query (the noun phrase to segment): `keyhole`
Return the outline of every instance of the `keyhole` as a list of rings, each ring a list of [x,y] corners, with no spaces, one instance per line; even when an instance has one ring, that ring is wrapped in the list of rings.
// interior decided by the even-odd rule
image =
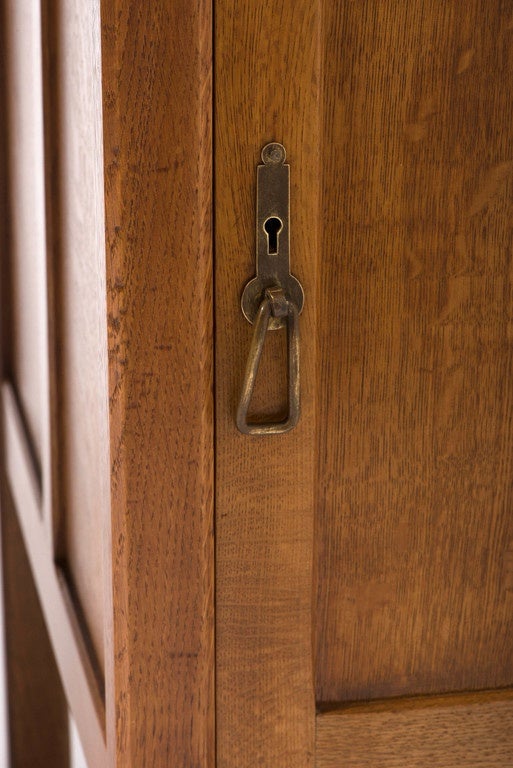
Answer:
[[[264,229],[267,235],[268,243],[268,255],[276,255],[278,252],[278,237],[283,225],[282,221],[277,217],[269,217],[264,223]]]

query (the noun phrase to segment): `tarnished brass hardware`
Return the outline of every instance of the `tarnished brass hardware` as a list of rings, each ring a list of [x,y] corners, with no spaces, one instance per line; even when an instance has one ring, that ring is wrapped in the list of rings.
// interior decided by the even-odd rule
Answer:
[[[257,166],[256,237],[256,276],[246,286],[243,292],[241,303],[244,316],[253,324],[267,288],[281,287],[287,299],[293,302],[300,314],[303,308],[304,296],[301,284],[290,272],[289,256],[290,242],[289,213],[290,166],[285,163],[286,155],[285,149],[281,144],[275,142],[265,145],[261,153],[263,164]],[[269,319],[269,330],[274,330],[284,326],[287,322],[285,317],[271,315]]]
[[[286,298],[283,289],[275,286],[266,290],[255,317],[254,330],[245,372],[242,391],[237,413],[237,427],[242,433],[250,435],[267,435],[285,433],[297,425],[300,416],[299,329],[299,312],[294,302]],[[272,319],[283,319],[287,327],[288,416],[281,422],[248,422],[247,414],[253,392],[265,339],[266,333]]]
[[[290,272],[289,252],[290,248],[290,236],[289,221],[290,166],[285,164],[286,150],[281,144],[274,142],[263,147],[261,155],[263,164],[257,166],[256,241],[256,276],[245,286],[241,301],[243,314],[255,327],[245,372],[243,386],[237,413],[237,426],[242,433],[252,435],[264,435],[284,433],[296,426],[300,415],[299,334],[299,315],[303,309],[304,296],[301,284]],[[248,422],[248,410],[252,396],[267,331],[286,327],[287,335],[288,415],[282,422]]]

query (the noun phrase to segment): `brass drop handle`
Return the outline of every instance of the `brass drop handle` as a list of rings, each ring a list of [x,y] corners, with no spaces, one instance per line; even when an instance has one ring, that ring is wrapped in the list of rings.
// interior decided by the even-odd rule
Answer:
[[[298,422],[300,414],[299,331],[298,309],[294,303],[286,299],[281,288],[273,288],[267,290],[257,312],[254,331],[246,367],[243,386],[237,413],[237,427],[243,434],[260,435],[266,435],[284,433],[295,427]],[[278,422],[248,422],[247,415],[255,383],[266,334],[271,318],[284,318],[287,324],[288,394],[288,414],[285,420]]]
[[[284,163],[286,155],[284,147],[276,142],[265,146],[262,151],[263,165],[257,165],[256,268],[256,276],[245,287],[241,302],[243,314],[255,327],[249,353],[236,419],[238,430],[247,435],[265,435],[285,433],[298,424],[300,414],[299,331],[299,315],[303,309],[304,297],[302,285],[290,272],[289,253],[290,244],[289,225],[289,174],[290,166]],[[279,329],[286,326],[287,334],[288,415],[281,422],[248,422],[248,410],[254,388],[267,330]]]

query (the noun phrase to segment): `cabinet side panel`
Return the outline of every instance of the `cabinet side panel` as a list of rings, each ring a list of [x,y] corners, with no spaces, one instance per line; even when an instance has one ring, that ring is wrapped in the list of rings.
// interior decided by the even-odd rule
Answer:
[[[212,371],[211,100],[212,39],[211,4],[202,0],[158,0],[151,2],[102,0],[105,194],[107,246],[107,298],[108,302],[113,583],[114,587],[113,684],[107,683],[108,736],[111,752],[116,749],[118,766],[192,767],[214,765],[213,662],[213,426]]]

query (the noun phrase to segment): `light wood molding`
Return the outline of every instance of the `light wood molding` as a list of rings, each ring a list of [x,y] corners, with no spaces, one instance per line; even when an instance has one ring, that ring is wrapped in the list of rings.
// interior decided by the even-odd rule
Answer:
[[[54,442],[53,467],[58,476],[59,507],[53,506],[56,557],[66,570],[70,587],[83,614],[98,665],[104,673],[106,624],[111,623],[112,601],[106,599],[112,592],[110,552],[110,485],[105,238],[103,179],[100,7],[99,0],[54,0],[45,3],[47,43],[45,125],[46,147],[47,229],[51,255],[48,285],[54,285],[51,313],[57,376],[53,376],[53,409],[57,416],[52,431]]]
[[[31,452],[14,393],[10,384],[3,384],[2,392],[5,468],[10,489],[47,625],[67,699],[77,724],[87,758],[92,766],[106,766],[105,725],[105,711],[100,683],[92,666],[88,650],[84,643],[84,628],[80,626],[67,590],[66,581],[54,564],[50,542],[45,533],[45,522]]]

